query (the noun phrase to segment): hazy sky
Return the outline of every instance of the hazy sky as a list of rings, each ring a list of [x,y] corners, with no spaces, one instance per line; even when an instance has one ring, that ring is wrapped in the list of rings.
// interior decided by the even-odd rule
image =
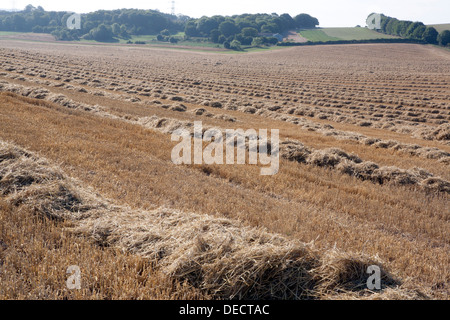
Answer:
[[[372,12],[383,13],[390,16],[406,20],[421,21],[428,24],[450,23],[450,0],[310,0],[306,1],[300,0],[259,0],[255,1],[231,0],[220,1],[208,0],[175,0],[175,6],[176,14],[183,14],[192,17],[210,16],[215,14],[228,15],[247,13],[271,13],[275,12],[279,14],[288,13],[292,16],[302,13],[307,13],[319,19],[320,27],[342,27],[360,25],[365,25],[365,18]],[[103,0],[0,0],[0,8],[7,9],[15,8],[22,9],[28,4],[36,6],[41,5],[46,11],[71,11],[79,13],[86,13],[101,9],[137,8],[142,9],[156,9],[167,13],[171,13],[171,0],[129,0],[125,1]]]

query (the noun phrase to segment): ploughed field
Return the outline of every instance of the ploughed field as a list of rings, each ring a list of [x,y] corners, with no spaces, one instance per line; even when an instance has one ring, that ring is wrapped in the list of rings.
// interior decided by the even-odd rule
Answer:
[[[231,298],[280,299],[381,298],[393,299],[448,298],[450,275],[449,199],[450,187],[450,52],[430,46],[406,44],[374,44],[301,47],[247,54],[219,54],[118,46],[4,41],[0,42],[0,204],[3,226],[0,230],[0,262],[3,266],[1,298],[98,298],[227,299]],[[171,132],[180,128],[192,130],[193,121],[202,121],[204,128],[235,129],[280,129],[280,170],[275,176],[260,176],[260,165],[174,165],[170,155],[176,143],[171,141]],[[81,292],[65,288],[66,268],[77,263],[85,275]],[[382,291],[366,289],[367,267],[374,264],[382,267]],[[34,276],[41,282],[26,281]]]

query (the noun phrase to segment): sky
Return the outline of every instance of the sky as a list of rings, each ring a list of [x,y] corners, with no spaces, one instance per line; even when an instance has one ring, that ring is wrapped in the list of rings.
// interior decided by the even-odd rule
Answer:
[[[280,14],[287,13],[294,17],[300,13],[307,13],[319,19],[320,27],[353,27],[357,25],[365,26],[365,21],[368,15],[373,12],[380,13],[403,20],[421,21],[426,24],[433,24],[450,23],[450,0],[309,0],[254,0],[250,1],[236,0],[215,1],[211,0],[175,0],[175,13],[197,18],[202,16],[242,14],[247,13],[276,13]],[[129,0],[125,1],[107,0],[64,0],[0,0],[0,9],[23,9],[26,5],[31,4],[36,7],[40,5],[47,11],[69,11],[79,13],[85,13],[103,9],[108,10],[125,8],[152,9],[167,13],[171,12],[172,0]]]

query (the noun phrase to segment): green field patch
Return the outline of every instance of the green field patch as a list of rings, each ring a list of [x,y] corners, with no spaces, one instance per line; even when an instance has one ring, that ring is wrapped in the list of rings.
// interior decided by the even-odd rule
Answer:
[[[315,42],[337,41],[340,40],[361,40],[384,39],[388,39],[399,38],[394,36],[384,34],[371,30],[367,28],[357,27],[351,28],[325,28],[304,30],[300,30],[299,34],[310,41]]]
[[[357,27],[352,28],[326,28],[322,29],[324,33],[331,37],[339,38],[337,39],[342,40],[361,40],[382,39],[387,39],[398,38],[398,37],[390,35],[383,34],[367,28]]]
[[[4,31],[0,31],[0,36],[7,36],[21,34],[21,32],[14,32]]]
[[[309,40],[309,41],[316,42],[328,41],[341,40],[340,38],[332,37],[327,34],[321,29],[312,29],[308,30],[303,30],[299,31],[299,34],[303,37]]]

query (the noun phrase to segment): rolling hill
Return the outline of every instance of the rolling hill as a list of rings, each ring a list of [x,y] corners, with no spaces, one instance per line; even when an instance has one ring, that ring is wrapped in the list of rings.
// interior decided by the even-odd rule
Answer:
[[[441,32],[445,30],[450,30],[450,23],[446,24],[442,24],[430,25],[428,25],[433,27],[439,32]]]

